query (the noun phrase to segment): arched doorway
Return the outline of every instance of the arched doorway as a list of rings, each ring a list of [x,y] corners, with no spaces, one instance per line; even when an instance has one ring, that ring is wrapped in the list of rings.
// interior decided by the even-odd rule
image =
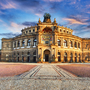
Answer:
[[[80,53],[79,56],[79,62],[81,62],[80,57]]]
[[[65,51],[64,56],[64,62],[67,62],[67,53]]]
[[[77,62],[77,53],[75,53],[75,62]]]
[[[33,53],[33,61],[36,62],[36,49]]]
[[[49,50],[45,50],[44,52],[45,62],[48,62],[50,58],[50,51]]]
[[[61,54],[62,53],[58,52],[58,62],[61,62]]]
[[[73,62],[73,54],[71,52],[70,57],[70,62]]]

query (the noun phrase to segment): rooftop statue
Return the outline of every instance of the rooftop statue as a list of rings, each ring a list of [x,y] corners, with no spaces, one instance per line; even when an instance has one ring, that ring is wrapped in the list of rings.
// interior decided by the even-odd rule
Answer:
[[[44,19],[46,17],[50,19],[51,15],[49,13],[45,13],[44,15]]]
[[[44,21],[42,22],[51,23],[50,17],[52,16],[48,13],[45,13],[44,16]]]

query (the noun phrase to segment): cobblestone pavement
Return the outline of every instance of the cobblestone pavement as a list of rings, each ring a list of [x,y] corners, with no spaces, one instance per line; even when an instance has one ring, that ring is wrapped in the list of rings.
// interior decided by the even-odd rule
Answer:
[[[74,75],[60,68],[59,68],[55,65],[45,64],[41,64],[43,65],[37,65],[39,66],[35,67],[29,71],[24,73],[24,74],[19,75],[12,77],[1,78],[0,81],[0,90],[90,90],[90,78],[81,78],[77,77]]]

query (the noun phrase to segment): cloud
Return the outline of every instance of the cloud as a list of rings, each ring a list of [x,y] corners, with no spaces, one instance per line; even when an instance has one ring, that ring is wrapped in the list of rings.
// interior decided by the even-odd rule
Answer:
[[[21,35],[20,33],[0,33],[0,36],[3,36],[7,38],[10,38]]]
[[[63,20],[69,21],[69,24],[77,24],[86,25],[87,23],[79,21],[75,19],[67,18],[63,18]]]
[[[12,8],[16,9],[17,5],[13,2],[11,0],[9,1],[5,0],[4,2],[0,2],[0,8],[3,9],[11,9]]]
[[[5,29],[13,33],[21,33],[21,31],[24,27],[25,29],[25,25],[19,24],[14,22],[10,22],[10,24],[8,24],[5,22],[3,22],[3,27],[5,27]]]
[[[44,8],[44,4],[40,3],[42,2],[38,0],[13,0],[13,2],[17,3],[18,7],[18,9],[23,10],[27,12],[31,12],[30,11],[38,16],[40,16],[44,13],[45,9]]]
[[[7,26],[9,30],[13,32],[14,33],[18,32],[19,34],[21,32],[22,28],[26,27],[25,26],[20,24],[14,23],[16,22],[11,22],[10,26]]]
[[[23,23],[22,24],[22,25],[29,26],[34,26],[38,24],[35,22],[25,22]]]
[[[0,18],[0,22],[4,22],[1,20]]]
[[[90,28],[90,25],[88,25],[87,28]]]
[[[52,2],[61,2],[63,0],[42,0],[47,2],[49,1]]]
[[[4,14],[4,12],[0,11],[0,14]]]

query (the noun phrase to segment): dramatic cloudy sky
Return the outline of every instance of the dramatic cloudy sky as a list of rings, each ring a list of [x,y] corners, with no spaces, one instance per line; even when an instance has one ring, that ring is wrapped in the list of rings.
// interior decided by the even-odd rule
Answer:
[[[43,20],[43,16],[46,12],[51,14],[51,20],[53,21],[55,17],[56,19],[58,24],[61,25],[69,27],[74,30],[73,34],[80,37],[86,38],[90,38],[90,0],[0,0],[0,49],[1,47],[1,38],[8,38],[13,37],[20,34],[21,30],[22,29],[28,26],[35,25],[38,21],[38,20],[40,17],[42,22]]]

